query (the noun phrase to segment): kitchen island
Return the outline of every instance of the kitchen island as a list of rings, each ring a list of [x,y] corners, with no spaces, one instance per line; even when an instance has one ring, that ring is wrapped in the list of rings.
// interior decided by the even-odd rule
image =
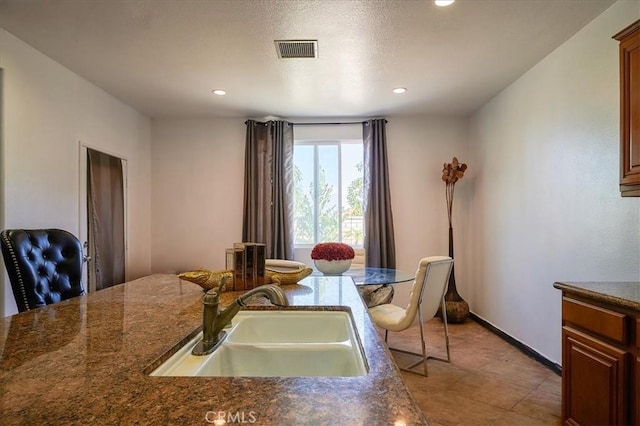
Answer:
[[[0,321],[0,418],[3,424],[172,424],[178,425],[240,423],[291,425],[405,425],[426,424],[426,419],[407,389],[399,372],[373,325],[351,279],[347,277],[309,276],[297,285],[283,286],[291,305],[316,309],[343,306],[350,308],[364,350],[369,370],[368,375],[356,377],[151,377],[146,373],[202,326],[202,288],[192,283],[180,280],[174,275],[152,275],[91,294],[5,318]],[[241,292],[229,292],[222,295],[221,304],[230,304]]]

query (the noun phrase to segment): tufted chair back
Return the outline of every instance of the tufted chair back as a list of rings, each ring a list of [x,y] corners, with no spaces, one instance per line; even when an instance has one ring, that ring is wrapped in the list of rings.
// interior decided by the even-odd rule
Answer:
[[[0,245],[18,309],[21,312],[42,306],[59,302],[85,293],[81,280],[83,261],[82,247],[80,241],[72,234],[66,231],[57,229],[43,229],[31,230],[22,229],[18,230],[5,230],[0,233]]]

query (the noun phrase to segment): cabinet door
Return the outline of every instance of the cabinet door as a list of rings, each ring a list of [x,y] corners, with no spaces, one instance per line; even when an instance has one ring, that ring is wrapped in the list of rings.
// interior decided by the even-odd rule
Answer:
[[[640,20],[633,24],[614,37],[620,41],[620,97],[621,105],[620,112],[621,116],[620,141],[620,188],[623,196],[640,196]]]
[[[631,365],[632,354],[569,327],[565,326],[563,330],[563,418],[566,423],[582,425],[609,425],[628,424],[630,417],[628,383]]]

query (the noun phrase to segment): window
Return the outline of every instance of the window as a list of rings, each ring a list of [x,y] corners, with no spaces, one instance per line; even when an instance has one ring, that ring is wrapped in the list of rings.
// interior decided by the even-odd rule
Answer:
[[[294,150],[294,246],[312,245],[319,242],[340,241],[357,247],[362,246],[364,239],[363,206],[363,147],[362,140],[351,140],[303,141],[295,141]]]

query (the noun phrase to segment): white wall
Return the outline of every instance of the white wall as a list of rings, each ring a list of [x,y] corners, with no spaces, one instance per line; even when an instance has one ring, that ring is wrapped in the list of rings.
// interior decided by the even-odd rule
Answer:
[[[448,117],[389,117],[387,127],[387,142],[392,204],[394,223],[397,268],[414,272],[420,259],[427,256],[448,254],[448,224],[445,197],[445,183],[441,180],[443,163],[449,163],[455,155],[461,162],[468,162],[467,127],[467,119]],[[456,185],[453,219],[456,264],[463,261],[467,255],[465,240],[467,218],[466,195],[466,176]],[[409,283],[396,286],[394,302],[400,305],[408,304]],[[456,265],[456,281],[461,283],[464,279]],[[462,298],[466,298],[465,293],[461,291]]]
[[[154,120],[152,124],[152,206],[151,221],[153,225],[151,241],[152,271],[173,273],[196,268],[224,269],[225,249],[242,240],[242,225],[245,127],[243,119],[232,119]]]
[[[80,169],[79,164],[79,141],[128,159],[128,262],[127,280],[148,274],[150,267],[149,243],[150,227],[150,120],[146,117],[0,28],[0,66],[4,71],[2,133],[3,144],[2,182],[5,196],[3,205],[4,221],[2,228],[42,228],[59,227],[80,235],[79,204]],[[4,316],[17,312],[8,280],[5,276],[4,301]]]
[[[615,4],[473,115],[470,122],[469,191],[469,256],[464,263],[465,279],[460,285],[474,312],[499,328],[557,363],[561,361],[561,294],[551,286],[556,281],[640,280],[640,199],[622,199],[618,190],[619,168],[619,117],[618,44],[611,36],[640,17],[640,2],[622,1]]]

